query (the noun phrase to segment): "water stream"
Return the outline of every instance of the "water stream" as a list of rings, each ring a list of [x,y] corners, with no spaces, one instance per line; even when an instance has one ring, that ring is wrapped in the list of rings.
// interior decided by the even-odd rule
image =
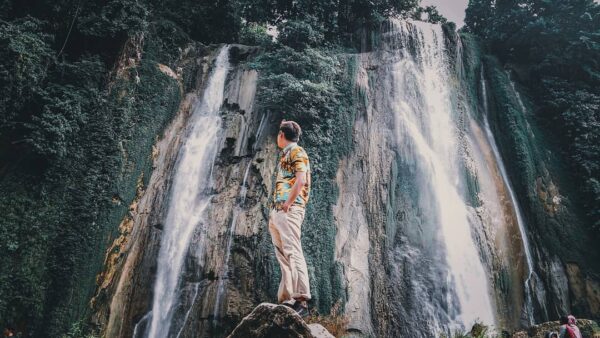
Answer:
[[[211,173],[218,148],[218,140],[221,133],[222,123],[219,111],[223,101],[225,81],[229,70],[229,49],[226,45],[220,51],[201,100],[195,103],[186,134],[177,162],[172,186],[167,214],[158,257],[158,267],[154,290],[152,314],[148,337],[153,338],[168,337],[174,310],[178,302],[180,278],[185,257],[195,229],[204,222],[205,212],[210,202],[210,189]]]
[[[198,295],[199,287],[200,283],[196,282],[198,283],[194,283],[194,294],[191,299],[190,306],[186,312],[182,323],[180,327],[180,329],[175,338],[179,338],[183,332],[186,324],[192,311],[194,305]]]

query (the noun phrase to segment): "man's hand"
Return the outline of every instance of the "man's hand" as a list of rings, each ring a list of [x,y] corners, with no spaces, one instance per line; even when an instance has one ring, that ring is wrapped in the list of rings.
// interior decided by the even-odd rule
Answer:
[[[291,202],[287,201],[282,205],[282,208],[283,212],[287,213],[289,209],[289,208],[292,204]]]
[[[284,203],[282,206],[282,210],[287,213],[288,209],[292,205],[296,198],[299,194],[302,188],[306,182],[306,172],[296,172],[296,180],[292,188],[291,189],[290,194],[288,198]]]

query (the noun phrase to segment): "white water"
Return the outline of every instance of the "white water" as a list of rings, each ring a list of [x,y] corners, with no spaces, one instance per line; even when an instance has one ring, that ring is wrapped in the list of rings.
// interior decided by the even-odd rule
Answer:
[[[142,317],[134,327],[133,335],[132,336],[133,338],[144,337],[148,331],[148,327],[146,327],[143,334],[141,333],[143,332],[139,331],[140,325],[142,325],[146,323],[152,315],[152,311],[149,311],[147,314]]]
[[[472,234],[471,211],[460,192],[463,176],[460,171],[461,159],[458,146],[459,134],[453,113],[453,106],[451,101],[450,80],[442,30],[440,26],[419,22],[394,21],[394,34],[403,48],[394,52],[401,54],[399,60],[390,66],[392,86],[390,93],[391,108],[395,117],[395,130],[401,153],[409,157],[414,155],[423,191],[428,191],[434,200],[421,202],[422,212],[435,215],[441,234],[441,240],[445,246],[449,277],[449,288],[454,289],[458,299],[459,309],[454,309],[461,315],[453,319],[455,325],[469,328],[477,319],[488,325],[496,325],[496,320],[490,293],[488,274],[482,263],[477,246]],[[414,51],[411,55],[406,46],[414,45]],[[450,301],[450,305],[456,302]]]
[[[255,151],[257,150],[257,145],[259,144],[260,140],[260,138],[265,127],[267,120],[267,118],[268,112],[262,115],[261,118],[256,134],[255,138],[255,142],[253,145],[252,150]]]
[[[184,319],[182,323],[179,331],[175,338],[179,338],[181,335],[184,329],[188,319],[190,315],[198,295],[199,287],[200,283],[198,282],[194,284],[194,294],[190,303],[190,306],[186,312]]]
[[[490,145],[500,171],[501,176],[508,191],[516,216],[527,264],[528,274],[524,284],[525,296],[525,310],[528,322],[528,326],[534,324],[532,296],[533,287],[531,284],[535,276],[535,272],[533,268],[533,260],[530,249],[528,237],[526,231],[526,225],[521,210],[511,183],[508,176],[505,166],[499,151],[494,137],[489,125],[488,115],[489,111],[487,97],[487,86],[482,69],[480,77],[483,105],[484,109],[483,120],[486,137]],[[515,94],[519,102],[521,109],[525,108],[515,89]]]
[[[195,229],[200,224],[204,222],[205,213],[210,201],[210,196],[204,191],[210,188],[210,179],[212,167],[217,153],[218,138],[221,133],[221,120],[219,113],[223,100],[225,82],[229,67],[228,54],[230,49],[226,46],[221,49],[215,63],[215,67],[210,77],[201,101],[194,105],[186,137],[178,158],[161,244],[158,256],[158,269],[155,283],[151,322],[148,338],[164,338],[168,336],[173,314],[179,294],[178,289],[183,262]]]

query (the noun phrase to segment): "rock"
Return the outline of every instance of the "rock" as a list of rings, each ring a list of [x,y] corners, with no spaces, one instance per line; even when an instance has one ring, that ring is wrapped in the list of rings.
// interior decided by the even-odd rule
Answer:
[[[519,331],[514,333],[511,337],[514,338],[527,338],[531,337],[536,338],[544,338],[547,332],[554,331],[558,332],[560,325],[559,321],[553,321],[551,322],[547,322],[532,326],[526,331]],[[578,319],[577,324],[584,338],[590,338],[595,337],[600,333],[600,329],[597,323],[591,320],[583,319]]]
[[[160,71],[166,75],[176,80],[178,80],[178,76],[171,68],[166,65],[158,63],[157,65]]]
[[[315,338],[335,338],[332,334],[327,331],[323,326],[319,324],[314,323],[308,325],[312,334]]]
[[[250,314],[246,316],[227,338],[261,338],[274,337],[281,338],[292,337],[297,338],[301,337],[306,338],[326,338],[333,337],[324,327],[318,324],[307,325],[301,317],[289,307],[267,303],[262,303],[255,308]]]

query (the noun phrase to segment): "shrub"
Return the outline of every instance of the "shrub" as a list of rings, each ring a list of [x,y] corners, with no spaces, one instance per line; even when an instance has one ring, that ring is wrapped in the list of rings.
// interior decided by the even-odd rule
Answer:
[[[279,41],[283,44],[291,47],[295,49],[300,50],[310,47],[314,47],[320,45],[324,39],[324,29],[314,16],[308,16],[303,20],[290,20],[282,23],[278,26],[279,32]]]
[[[260,46],[269,46],[273,41],[273,37],[267,34],[267,29],[266,25],[262,25],[254,23],[247,23],[243,25],[239,34],[239,42],[242,44]]]

